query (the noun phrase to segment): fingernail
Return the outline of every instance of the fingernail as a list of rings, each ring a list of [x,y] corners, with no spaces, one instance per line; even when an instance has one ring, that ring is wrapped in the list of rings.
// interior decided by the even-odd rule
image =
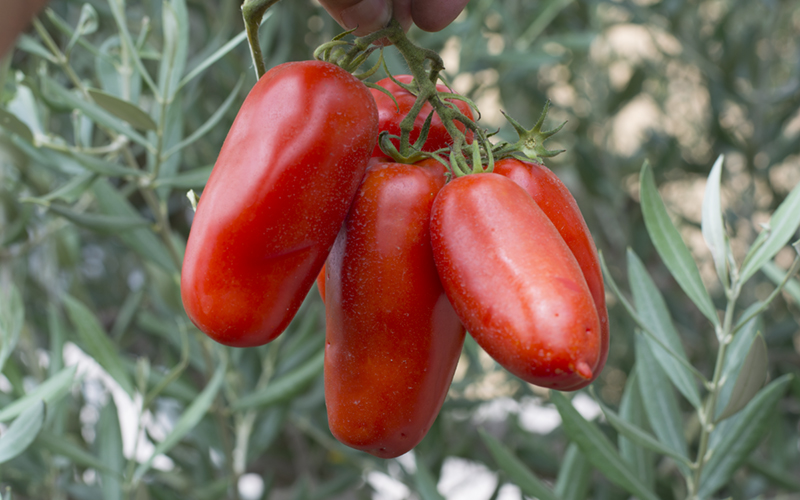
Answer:
[[[352,29],[357,28],[355,34],[361,36],[374,32],[386,26],[389,22],[391,18],[391,6],[388,0],[362,0],[362,1],[346,9],[341,12],[341,18],[347,29]]]

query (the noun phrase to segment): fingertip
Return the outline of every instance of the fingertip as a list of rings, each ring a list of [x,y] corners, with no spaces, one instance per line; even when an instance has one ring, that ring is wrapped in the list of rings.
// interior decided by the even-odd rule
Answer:
[[[443,29],[455,20],[464,9],[469,0],[415,0],[411,6],[411,12],[414,24],[424,31],[431,32],[436,32]]]
[[[358,36],[363,36],[379,30],[387,25],[391,19],[392,14],[391,3],[387,0],[363,0],[341,11],[340,16],[345,28],[348,29],[355,29],[354,35]]]

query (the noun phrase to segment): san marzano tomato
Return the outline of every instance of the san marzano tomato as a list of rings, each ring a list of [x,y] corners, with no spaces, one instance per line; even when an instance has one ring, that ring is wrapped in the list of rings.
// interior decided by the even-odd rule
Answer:
[[[415,165],[373,162],[367,171],[347,219],[326,264],[326,316],[325,395],[330,430],[340,442],[383,458],[399,456],[417,445],[432,425],[446,396],[462,347],[465,331],[444,292],[433,259],[429,231],[430,211],[437,193],[444,184],[444,166],[430,159]]]
[[[377,109],[368,88],[349,73],[332,64],[316,61],[286,63],[269,70],[256,84],[242,106],[230,130],[200,201],[191,229],[181,276],[182,299],[187,313],[198,328],[220,343],[240,347],[259,345],[271,341],[286,328],[311,287],[332,246],[356,192],[377,139]]]
[[[521,186],[498,174],[484,173],[457,178],[444,187],[436,198],[431,215],[431,242],[438,272],[447,295],[462,322],[481,347],[505,368],[527,382],[554,389],[569,389],[592,378],[600,356],[601,326],[593,299],[578,262],[553,224]]]
[[[594,242],[575,199],[560,179],[547,167],[538,163],[510,158],[496,162],[493,172],[509,178],[525,189],[554,225],[575,257],[583,273],[597,309],[601,330],[600,335],[601,351],[597,366],[591,368],[594,374],[591,380],[582,382],[570,389],[578,389],[586,385],[599,375],[607,359],[609,343],[609,328],[603,279],[597,251]]]

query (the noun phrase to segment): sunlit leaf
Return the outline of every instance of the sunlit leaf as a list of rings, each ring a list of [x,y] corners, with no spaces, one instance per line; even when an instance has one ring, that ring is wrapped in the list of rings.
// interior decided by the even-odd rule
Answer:
[[[706,317],[716,325],[720,324],[717,312],[702,281],[697,267],[689,251],[671,220],[656,187],[652,170],[646,160],[642,167],[640,175],[640,192],[642,212],[648,233],[657,251],[667,267],[683,290]]]
[[[713,166],[708,178],[703,199],[702,212],[702,234],[711,252],[719,278],[724,285],[728,285],[728,273],[729,251],[722,214],[721,203],[721,175],[724,156],[720,155]]]

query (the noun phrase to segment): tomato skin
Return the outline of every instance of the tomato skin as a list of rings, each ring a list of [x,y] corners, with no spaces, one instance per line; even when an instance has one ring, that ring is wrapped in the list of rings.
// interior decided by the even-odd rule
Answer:
[[[457,364],[466,333],[445,294],[437,274],[430,243],[429,218],[435,195],[444,184],[444,167],[429,159],[416,166],[372,161],[347,219],[326,264],[326,311],[325,394],[330,430],[341,443],[383,458],[396,457],[408,451],[421,441],[433,423],[445,398]]]
[[[395,97],[397,104],[383,92],[375,89],[370,89],[377,105],[379,116],[379,131],[387,131],[393,135],[400,136],[400,122],[406,117],[416,100],[415,96],[395,83],[389,77],[378,81],[377,85],[383,87]],[[429,152],[448,147],[452,145],[453,141],[443,124],[440,117],[435,113],[433,117],[426,142],[422,149]],[[410,135],[410,143],[413,145],[417,138],[427,117],[433,109],[430,103],[425,103],[415,120],[414,127]],[[449,99],[445,101],[455,104],[462,113],[471,119],[473,115],[470,107],[466,102],[454,99]],[[413,79],[413,75],[398,75],[394,78],[402,83],[409,84]],[[373,157],[386,157],[377,144],[372,154]],[[437,89],[441,92],[452,93],[445,85],[438,84]],[[458,129],[464,132],[466,127],[459,122],[455,122]],[[472,133],[468,131],[467,136],[468,142],[471,138]],[[399,148],[399,141],[393,140],[394,145]]]
[[[182,270],[181,290],[185,311],[196,326],[219,343],[239,347],[262,345],[276,338],[288,325],[313,284],[333,244],[368,163],[368,159],[377,138],[377,110],[368,88],[342,68],[318,60],[280,64],[266,73],[251,90],[232,125],[201,198],[192,225]]]
[[[515,375],[532,384],[559,390],[572,387],[591,379],[600,355],[600,322],[591,294],[575,257],[545,214],[522,188],[508,178],[492,173],[469,175],[455,179],[441,190],[434,204],[431,217],[431,239],[436,266],[447,295],[462,322],[481,347],[499,363]]]
[[[575,390],[587,385],[599,375],[607,359],[609,344],[609,326],[602,272],[595,244],[575,199],[564,184],[552,171],[542,164],[510,158],[495,162],[494,172],[510,179],[525,189],[554,225],[574,255],[582,271],[592,295],[599,316],[601,331],[601,351],[597,366],[592,367],[593,375],[592,379],[574,387]]]

